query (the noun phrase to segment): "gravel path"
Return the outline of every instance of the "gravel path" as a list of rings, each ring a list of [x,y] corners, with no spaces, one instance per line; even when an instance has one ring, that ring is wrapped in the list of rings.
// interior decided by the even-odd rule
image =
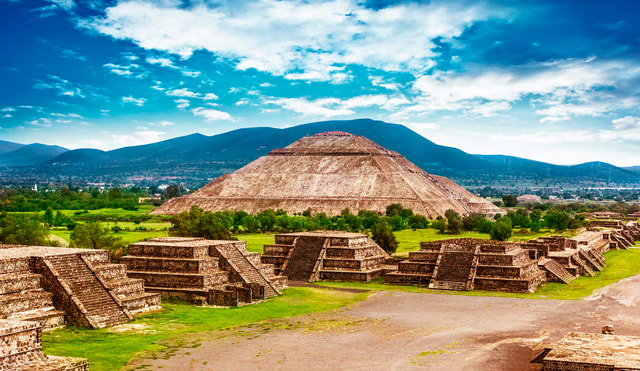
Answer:
[[[640,335],[640,316],[637,308],[640,301],[640,275],[619,282],[601,290],[585,300],[528,300],[522,299],[431,294],[387,292],[375,293],[367,300],[342,310],[266,322],[224,331],[197,334],[179,339],[192,346],[172,350],[171,354],[155,359],[143,357],[133,360],[127,369],[198,370],[386,370],[540,370],[539,365],[529,363],[544,347],[556,342],[569,331],[599,332],[604,324],[613,324],[620,335]]]

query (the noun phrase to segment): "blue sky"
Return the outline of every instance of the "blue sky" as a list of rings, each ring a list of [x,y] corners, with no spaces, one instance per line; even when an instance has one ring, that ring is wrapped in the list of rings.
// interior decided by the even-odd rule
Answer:
[[[456,147],[470,153],[513,155],[560,164],[571,164],[600,160],[623,166],[640,164],[640,1],[549,0],[535,1],[396,1],[368,0],[287,1],[199,0],[120,1],[70,0],[24,1],[0,0],[0,139],[28,144],[36,142],[76,148],[110,149],[153,142],[196,132],[211,135],[243,127],[263,126],[284,127],[315,121],[367,117],[406,125],[436,143]]]

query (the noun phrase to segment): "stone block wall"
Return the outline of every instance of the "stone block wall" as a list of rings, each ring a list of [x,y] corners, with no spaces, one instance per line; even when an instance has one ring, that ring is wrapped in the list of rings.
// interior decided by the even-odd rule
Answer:
[[[42,329],[39,323],[31,321],[23,321],[0,319],[0,371],[27,370],[70,371],[89,371],[89,366],[88,361],[84,359],[61,357],[49,357],[41,351],[41,337]]]

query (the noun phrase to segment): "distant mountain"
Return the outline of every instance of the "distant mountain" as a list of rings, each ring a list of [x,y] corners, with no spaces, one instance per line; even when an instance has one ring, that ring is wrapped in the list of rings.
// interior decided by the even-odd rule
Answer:
[[[59,146],[46,145],[37,143],[26,145],[20,145],[16,143],[4,142],[0,144],[0,148],[4,149],[13,147],[15,149],[2,152],[0,152],[0,165],[9,166],[26,166],[38,164],[55,157],[69,150]]]
[[[638,173],[603,162],[590,162],[577,165],[556,165],[507,155],[474,155],[477,157],[501,166],[502,170],[515,175],[519,175],[524,177],[534,175],[539,178],[554,179],[573,179],[576,184],[582,182],[597,181],[603,183],[637,183],[640,175]]]
[[[22,144],[0,140],[0,154],[7,153],[5,152],[10,152],[25,146],[26,145]]]
[[[17,182],[51,181],[80,182],[103,180],[108,182],[125,183],[150,181],[181,182],[191,186],[200,186],[214,178],[237,169],[274,149],[284,147],[304,136],[327,131],[343,131],[366,137],[386,148],[398,152],[414,163],[428,172],[449,177],[465,186],[569,186],[580,187],[640,185],[640,174],[605,163],[589,163],[572,166],[555,165],[511,156],[493,155],[472,155],[455,148],[438,145],[404,126],[367,119],[316,122],[280,129],[261,127],[240,129],[213,136],[194,134],[151,144],[127,147],[109,151],[90,149],[66,150],[60,147],[56,157],[44,152],[37,166],[14,166],[0,174],[0,182]],[[3,145],[0,141],[0,164],[4,156],[22,148],[2,154]],[[34,161],[33,156],[23,160],[24,164]]]

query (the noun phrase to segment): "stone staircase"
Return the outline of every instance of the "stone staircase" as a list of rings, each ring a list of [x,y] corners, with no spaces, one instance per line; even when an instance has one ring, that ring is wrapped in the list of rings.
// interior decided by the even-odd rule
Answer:
[[[101,328],[126,323],[132,319],[131,315],[121,308],[115,297],[108,291],[104,284],[89,267],[79,254],[66,254],[66,255],[44,256],[43,261],[57,280],[66,293],[67,300],[74,305],[84,318],[75,320],[80,324],[87,324],[93,328]],[[74,316],[68,310],[67,315]]]
[[[477,245],[473,251],[466,251],[448,250],[446,246],[442,246],[441,251],[438,257],[433,273],[433,278],[430,282],[428,287],[433,289],[454,290],[460,291],[463,290],[467,291],[473,289],[473,284],[478,263],[478,255],[480,247]]]
[[[59,327],[65,325],[64,315],[63,311],[56,310],[53,304],[53,294],[44,291],[41,285],[41,275],[35,274],[30,271],[28,259],[0,260],[0,318],[22,320],[35,321],[39,323],[42,328],[49,329]]]
[[[578,265],[585,274],[592,277],[596,275],[595,274],[594,270],[590,267],[588,263],[579,256],[579,254],[575,254],[572,256],[572,260],[576,263],[574,264]]]
[[[552,259],[547,258],[543,258],[538,261],[538,265],[544,268],[552,277],[561,282],[567,284],[576,278],[559,263]]]
[[[314,241],[304,236],[299,236],[290,253],[290,255],[283,273],[291,281],[306,281],[304,282],[312,281],[317,271],[318,266],[317,262],[322,251],[327,249],[323,244],[313,243]]]
[[[578,253],[583,260],[588,264],[591,266],[592,270],[597,271],[601,271],[604,267],[604,265],[600,263],[600,261],[596,259],[595,260],[591,254],[590,254],[588,250],[579,249]]]
[[[264,289],[264,298],[272,297],[282,294],[263,274],[262,270],[256,265],[261,263],[256,264],[249,259],[247,255],[251,253],[245,251],[241,251],[239,247],[233,242],[222,247],[212,246],[227,262],[235,273],[240,276],[244,283],[249,284],[253,283],[263,287]],[[259,253],[257,257],[259,258]]]

